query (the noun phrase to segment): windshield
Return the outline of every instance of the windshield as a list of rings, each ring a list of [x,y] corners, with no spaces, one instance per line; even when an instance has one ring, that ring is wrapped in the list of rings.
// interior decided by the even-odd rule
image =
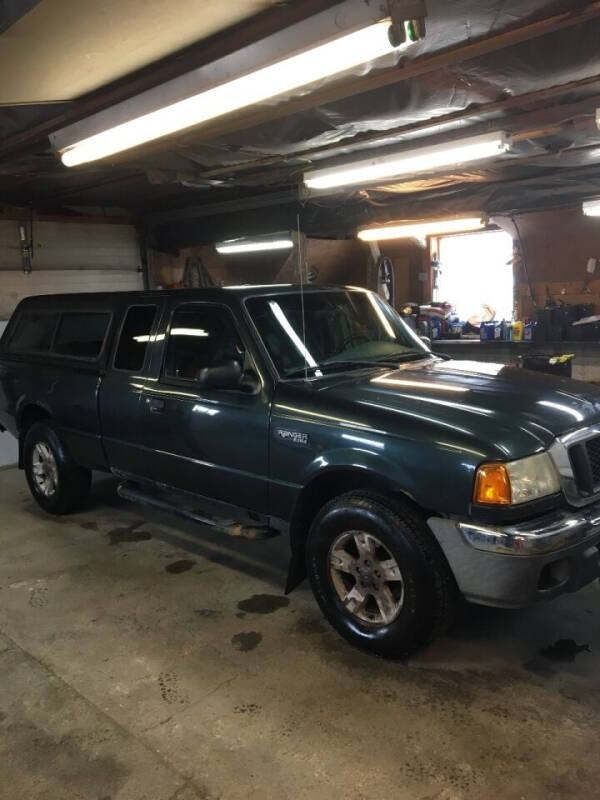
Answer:
[[[254,297],[247,300],[246,306],[279,373],[285,378],[304,373],[305,366],[313,374],[328,368],[352,367],[380,361],[394,361],[428,355],[429,351],[414,331],[407,326],[396,312],[376,295],[365,290],[355,289],[304,293],[303,302],[300,292],[276,296]],[[304,326],[301,306],[304,305]]]

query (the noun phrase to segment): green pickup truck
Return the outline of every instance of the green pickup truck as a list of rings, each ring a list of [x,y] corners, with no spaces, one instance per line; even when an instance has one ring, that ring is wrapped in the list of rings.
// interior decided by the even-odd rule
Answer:
[[[0,342],[0,425],[19,437],[20,461],[35,499],[48,513],[63,514],[81,507],[89,493],[92,469],[118,475],[120,495],[249,537],[286,533],[292,545],[287,592],[308,576],[319,606],[332,625],[351,642],[387,657],[404,656],[449,626],[460,595],[472,602],[503,607],[519,607],[579,589],[600,575],[600,390],[596,386],[495,364],[447,360],[435,356],[394,310],[373,293],[357,287],[232,286],[215,289],[29,297],[18,306]]]

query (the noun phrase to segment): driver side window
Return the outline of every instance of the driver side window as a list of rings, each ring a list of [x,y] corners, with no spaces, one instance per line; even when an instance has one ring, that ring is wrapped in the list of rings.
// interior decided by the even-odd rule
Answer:
[[[197,379],[200,372],[204,368],[224,365],[236,360],[243,369],[245,355],[244,348],[229,312],[222,306],[185,306],[177,308],[172,317],[167,349],[164,373],[166,377],[192,381]]]

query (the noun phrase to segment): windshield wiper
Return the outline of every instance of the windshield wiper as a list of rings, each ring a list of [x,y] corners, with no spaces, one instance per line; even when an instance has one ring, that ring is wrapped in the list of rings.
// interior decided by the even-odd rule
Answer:
[[[380,364],[388,364],[386,363],[394,364],[406,360],[415,360],[418,358],[425,358],[430,356],[433,354],[428,351],[409,350],[396,353],[389,354],[375,360]]]
[[[292,379],[296,377],[302,377],[307,373],[312,375],[318,370],[325,372],[330,372],[334,368],[340,368],[344,369],[362,367],[377,367],[376,361],[354,360],[336,360],[334,361],[326,361],[314,366],[310,366],[298,368],[284,375],[285,379]]]

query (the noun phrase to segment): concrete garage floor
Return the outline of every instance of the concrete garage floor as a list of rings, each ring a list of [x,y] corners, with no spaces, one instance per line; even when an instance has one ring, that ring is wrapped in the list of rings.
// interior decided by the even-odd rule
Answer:
[[[324,624],[307,587],[283,598],[286,541],[241,542],[118,500],[113,479],[98,480],[89,509],[73,517],[56,519],[43,515],[29,497],[22,472],[0,471],[0,796],[8,798],[156,800],[305,798],[358,800],[384,798],[536,798],[597,797],[600,781],[600,592],[598,584],[546,606],[517,613],[471,608],[453,634],[406,663],[388,663],[353,650]]]

